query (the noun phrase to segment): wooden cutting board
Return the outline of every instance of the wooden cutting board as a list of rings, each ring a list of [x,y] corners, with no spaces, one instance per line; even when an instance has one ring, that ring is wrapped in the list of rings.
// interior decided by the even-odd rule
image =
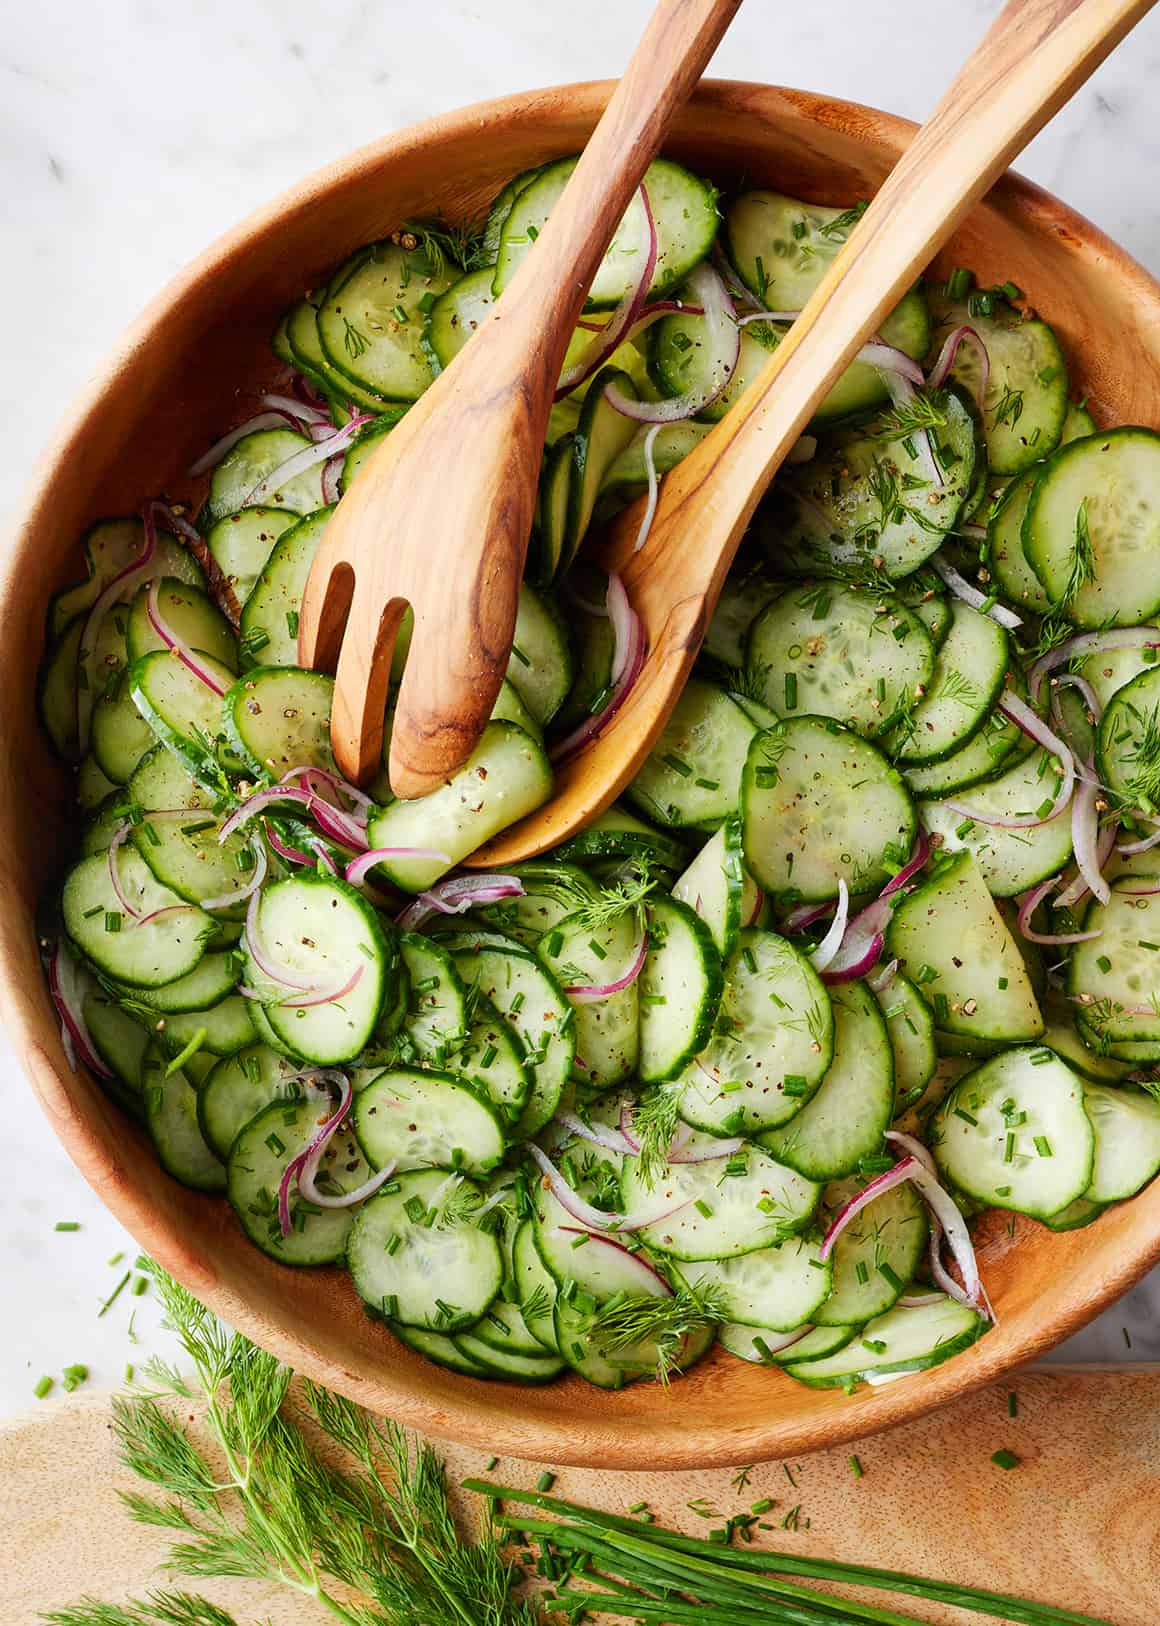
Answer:
[[[1024,1372],[1000,1389],[990,1389],[856,1447],[863,1477],[855,1477],[848,1449],[755,1467],[743,1489],[734,1489],[735,1470],[661,1474],[562,1469],[555,1488],[566,1497],[619,1511],[644,1500],[659,1521],[701,1534],[708,1528],[686,1505],[699,1498],[725,1516],[767,1496],[777,1504],[765,1519],[777,1522],[797,1507],[797,1528],[759,1538],[799,1552],[895,1567],[1015,1593],[1107,1618],[1116,1626],[1156,1626],[1160,1618],[1160,1366],[1115,1372],[1057,1369]],[[165,1580],[158,1570],[167,1546],[165,1533],[132,1525],[117,1502],[116,1490],[136,1483],[118,1464],[109,1428],[108,1394],[92,1391],[0,1425],[0,1621],[5,1626],[36,1626],[41,1612],[88,1594],[119,1602]],[[243,1626],[323,1626],[317,1607],[264,1588],[231,1581],[204,1584],[199,1590],[235,1610]],[[441,1446],[452,1481],[483,1470],[485,1458],[479,1451]],[[965,1626],[981,1617],[915,1604],[914,1614],[939,1626]],[[512,1461],[494,1472],[522,1486],[535,1483],[537,1468]],[[989,1460],[999,1448],[1017,1453],[1021,1464],[1006,1473]],[[1017,1416],[1008,1416],[1008,1392],[1017,1395]]]

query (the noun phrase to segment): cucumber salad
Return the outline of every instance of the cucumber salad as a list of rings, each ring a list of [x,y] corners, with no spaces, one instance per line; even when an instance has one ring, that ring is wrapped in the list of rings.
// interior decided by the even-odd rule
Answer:
[[[1141,427],[1100,428],[1072,392],[1058,339],[1013,284],[980,288],[966,268],[912,287],[826,398],[753,520],[681,700],[624,799],[555,851],[500,874],[461,864],[551,795],[553,767],[606,727],[641,671],[645,636],[623,582],[585,559],[584,538],[640,494],[644,544],[660,480],[736,402],[789,329],[861,214],[755,189],[729,199],[673,161],[652,164],[599,269],[566,360],[544,452],[536,522],[506,681],[476,752],[441,789],[415,802],[344,782],[329,752],[332,677],[297,666],[298,609],[314,549],[367,454],[464,345],[535,241],[574,165],[566,158],[513,178],[477,231],[412,221],[358,252],[288,311],[274,332],[270,390],[190,469],[187,489],[93,526],[84,541],[86,575],[52,601],[40,694],[44,727],[75,776],[79,846],[44,914],[43,954],[67,1049],[144,1128],[173,1179],[226,1200],[252,1244],[286,1267],[345,1265],[366,1308],[412,1349],[467,1376],[534,1383],[571,1371],[606,1389],[687,1369],[715,1346],[808,1385],[848,1389],[933,1366],[972,1345],[993,1322],[975,1216],[999,1209],[1059,1231],[1091,1223],[1160,1170],[1160,435]]]

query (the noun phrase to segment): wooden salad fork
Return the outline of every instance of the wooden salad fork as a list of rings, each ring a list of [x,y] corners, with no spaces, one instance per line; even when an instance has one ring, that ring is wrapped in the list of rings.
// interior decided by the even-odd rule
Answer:
[[[393,644],[407,604],[414,613],[414,631],[397,698],[390,745],[389,778],[396,795],[413,798],[436,789],[468,758],[491,714],[509,658],[548,420],[566,352],[598,265],[675,112],[693,89],[742,0],[659,0],[646,31],[552,214],[508,286],[466,346],[373,453],[328,523],[309,576],[300,612],[298,648],[301,665],[337,670],[330,732],[336,761],[348,779],[365,785],[379,772]]]
[[[1148,10],[1155,0],[1010,0],[883,184],[797,320],[740,401],[661,482],[657,508],[643,548],[634,552],[644,498],[615,517],[594,557],[606,570],[618,572],[643,629],[648,648],[639,676],[602,733],[557,767],[553,796],[544,806],[491,841],[466,862],[498,868],[541,852],[568,838],[611,803],[638,771],[662,730],[691,670],[734,555],[759,500],[826,394],[885,316],[1013,158],[1068,99]]]

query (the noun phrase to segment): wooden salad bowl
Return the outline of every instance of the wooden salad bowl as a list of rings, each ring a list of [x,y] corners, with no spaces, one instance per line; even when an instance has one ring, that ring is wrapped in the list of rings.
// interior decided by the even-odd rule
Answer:
[[[441,210],[450,219],[476,217],[513,173],[583,147],[613,87],[600,83],[560,87],[474,106],[407,129],[322,170],[219,240],[151,303],[65,420],[39,468],[0,578],[0,887],[0,983],[5,1029],[51,1122],[79,1169],[145,1249],[223,1317],[306,1375],[426,1433],[473,1443],[499,1455],[624,1469],[735,1464],[826,1448],[922,1414],[1036,1356],[1085,1324],[1160,1260],[1160,1180],[1086,1229],[1058,1236],[1029,1220],[989,1212],[975,1241],[999,1322],[975,1347],[935,1369],[853,1395],[816,1391],[719,1351],[667,1390],[645,1383],[611,1394],[575,1378],[524,1390],[459,1376],[423,1361],[365,1315],[346,1273],[337,1270],[296,1270],[274,1263],[246,1241],[226,1202],[182,1188],[161,1170],[148,1139],[85,1074],[69,1072],[38,960],[35,915],[70,847],[68,776],[52,758],[37,719],[35,685],[50,594],[81,571],[79,537],[97,517],[135,510],[151,495],[185,496],[184,469],[217,434],[247,414],[250,396],[277,376],[267,339],[282,309],[360,244],[386,235],[405,218]],[[1061,336],[1077,392],[1087,395],[1097,422],[1160,425],[1160,285],[1093,226],[1040,189],[1010,175],[968,217],[940,261],[973,267],[984,285],[1012,278]],[[728,187],[765,184],[808,199],[848,205],[876,190],[913,133],[913,124],[870,108],[760,84],[706,81],[678,115],[666,151]]]

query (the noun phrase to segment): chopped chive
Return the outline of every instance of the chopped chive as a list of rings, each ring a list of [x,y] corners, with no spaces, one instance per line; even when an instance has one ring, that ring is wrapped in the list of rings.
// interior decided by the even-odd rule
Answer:
[[[59,1233],[76,1232],[81,1229],[80,1223],[75,1221],[57,1221],[54,1226],[54,1231]]]
[[[121,930],[122,918],[120,912],[112,910],[106,910],[104,921],[105,931],[109,933],[117,933]]]
[[[1018,1408],[1017,1394],[1012,1390],[1007,1397],[1007,1412],[1009,1417],[1014,1418],[1017,1416]]]
[[[711,1206],[702,1199],[698,1198],[694,1205],[699,1213],[705,1218],[709,1218],[713,1216],[713,1210]]]
[[[682,777],[692,777],[694,770],[680,757],[670,753],[663,756],[662,761]]]
[[[538,1478],[536,1484],[536,1488],[538,1492],[543,1493],[549,1492],[553,1487],[556,1481],[556,1475],[552,1472],[545,1470]]]
[[[39,1399],[45,1398],[49,1393],[53,1387],[54,1381],[51,1376],[46,1375],[41,1377],[35,1385],[33,1391],[35,1397]]]
[[[485,1467],[485,1471],[492,1472],[498,1465],[499,1460],[498,1457],[493,1455],[488,1461]]]
[[[110,1295],[101,1305],[98,1311],[98,1318],[102,1318],[119,1296],[130,1280],[131,1272],[127,1270]]]
[[[1020,1465],[1020,1458],[1010,1451],[1004,1449],[994,1452],[990,1460],[994,1464],[1007,1472]]]
[[[762,1498],[750,1505],[750,1513],[756,1516],[759,1516],[767,1512],[772,1508],[774,1504],[772,1500],[768,1498]]]
[[[1053,1156],[1051,1145],[1046,1136],[1038,1135],[1034,1137],[1033,1143],[1037,1153],[1040,1157],[1049,1158]]]
[[[863,1475],[864,1471],[857,1455],[853,1453],[849,1459],[849,1464],[854,1477],[860,1479]]]
[[[786,710],[793,710],[797,708],[798,700],[797,675],[791,672],[786,672],[784,680],[784,702]]]
[[[1098,969],[1105,974],[1111,971],[1112,967],[1112,961],[1107,955],[1099,955],[1096,962]]]
[[[641,1501],[629,1507],[627,1511],[629,1515],[635,1515],[645,1511],[647,1508],[647,1502]]]
[[[141,1296],[148,1290],[148,1277],[141,1275],[135,1278],[132,1283],[131,1292],[133,1296]]]
[[[965,1121],[972,1126],[977,1126],[978,1122],[977,1118],[963,1108],[957,1107],[954,1110],[954,1115]]]

